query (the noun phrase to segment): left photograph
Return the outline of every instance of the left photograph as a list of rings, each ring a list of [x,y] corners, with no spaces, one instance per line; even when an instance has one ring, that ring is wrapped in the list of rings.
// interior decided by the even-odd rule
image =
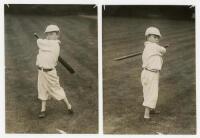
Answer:
[[[93,134],[98,133],[98,54],[97,31],[97,8],[93,5],[63,5],[13,4],[5,4],[4,9],[5,61],[5,111],[6,133],[38,133],[51,134],[58,133],[81,134]]]

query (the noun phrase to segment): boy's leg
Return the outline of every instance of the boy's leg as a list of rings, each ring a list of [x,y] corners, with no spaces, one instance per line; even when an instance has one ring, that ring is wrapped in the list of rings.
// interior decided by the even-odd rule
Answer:
[[[38,71],[38,97],[41,101],[41,108],[40,112],[38,116],[39,118],[43,118],[47,115],[45,114],[46,108],[46,101],[48,98],[48,94],[46,89],[47,81],[45,75],[46,74],[42,71]]]
[[[143,94],[144,100],[143,105],[144,107],[148,107],[152,109],[155,109],[156,107],[156,105],[158,97],[158,87],[159,73],[155,73],[148,71],[144,70],[142,74],[141,81],[142,79],[143,90]]]
[[[48,82],[49,88],[48,86],[49,90],[48,91],[51,96],[58,100],[60,100],[65,101],[63,102],[67,105],[68,111],[69,113],[73,113],[71,105],[67,98],[64,90],[60,85],[59,81],[59,77],[57,75],[56,69],[52,70],[54,71],[48,72],[48,73],[46,77],[48,78]]]
[[[71,105],[68,100],[66,96],[63,100],[65,104],[66,104],[68,109],[71,109],[72,108]]]
[[[143,70],[141,76],[141,80],[143,88],[143,95],[144,99],[143,106],[145,107],[144,116],[145,119],[149,119],[150,117],[150,109],[151,108],[147,107],[146,102],[149,96],[149,77],[148,79],[149,75],[149,71],[148,73],[146,70]]]
[[[38,116],[39,118],[43,118],[46,117],[46,100],[42,100],[41,103],[41,111]]]
[[[72,107],[67,98],[66,96],[63,100],[64,102],[67,106],[69,114],[73,114],[74,113]]]

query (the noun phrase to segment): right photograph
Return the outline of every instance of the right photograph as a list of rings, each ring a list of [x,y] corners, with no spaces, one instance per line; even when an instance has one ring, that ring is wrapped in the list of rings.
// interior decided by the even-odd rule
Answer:
[[[196,98],[195,43],[195,6],[159,5],[106,5],[103,8],[102,24],[103,32],[103,96],[104,134],[155,134],[159,135],[184,134],[196,135]]]

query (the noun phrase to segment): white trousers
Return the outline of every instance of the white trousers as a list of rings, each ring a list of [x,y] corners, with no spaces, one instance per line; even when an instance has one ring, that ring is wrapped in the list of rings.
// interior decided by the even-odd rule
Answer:
[[[158,97],[158,93],[159,77],[159,72],[155,73],[157,72],[152,72],[147,70],[143,70],[141,74],[141,80],[143,88],[143,98],[144,96],[143,106],[151,108],[151,109],[155,109],[156,107],[156,105]]]
[[[66,97],[65,93],[63,89],[60,85],[59,80],[59,76],[58,78],[56,69],[54,69],[51,71],[45,72],[41,70],[38,70],[38,98],[41,100],[47,100],[52,97],[58,100],[61,100],[65,98]]]

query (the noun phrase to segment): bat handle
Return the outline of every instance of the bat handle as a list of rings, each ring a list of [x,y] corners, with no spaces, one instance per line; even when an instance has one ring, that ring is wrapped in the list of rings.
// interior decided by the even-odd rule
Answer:
[[[37,33],[34,33],[34,36],[38,39],[39,39],[39,35],[38,37]]]

